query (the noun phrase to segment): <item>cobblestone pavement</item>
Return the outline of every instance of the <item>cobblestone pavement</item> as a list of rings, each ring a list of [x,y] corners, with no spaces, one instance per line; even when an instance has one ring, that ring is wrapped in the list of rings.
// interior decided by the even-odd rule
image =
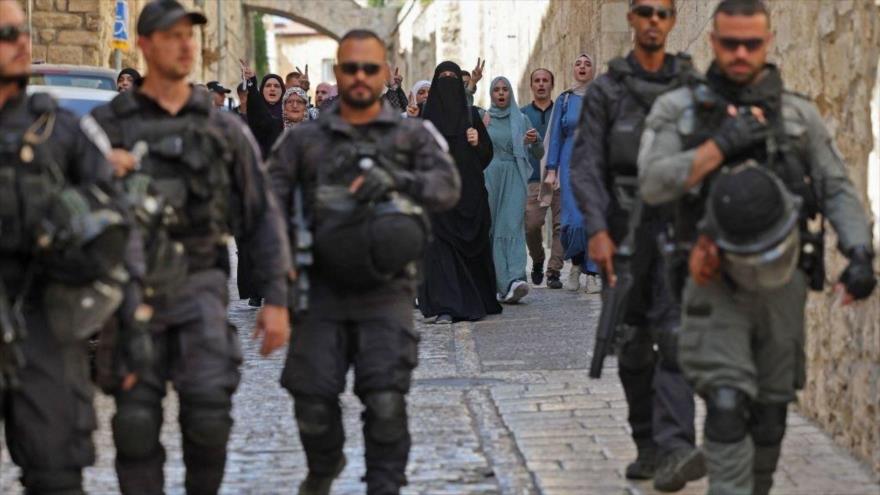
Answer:
[[[626,406],[612,361],[600,381],[587,379],[588,355],[599,307],[598,295],[536,288],[520,306],[506,307],[504,314],[476,323],[436,326],[417,320],[421,331],[420,362],[410,402],[413,445],[405,494],[447,495],[470,494],[654,494],[649,482],[633,483],[623,479],[623,466],[636,455],[626,425]],[[292,401],[277,382],[284,359],[281,351],[267,360],[260,358],[248,334],[256,312],[238,300],[230,307],[230,319],[239,327],[246,354],[242,383],[235,397],[235,418],[223,494],[292,494],[305,474],[305,464],[292,415]],[[774,493],[798,495],[880,495],[880,487],[865,467],[837,446],[820,429],[796,413],[791,415]],[[98,464],[85,472],[88,493],[116,493],[112,439],[108,426],[114,407],[110,399],[100,395],[96,401],[101,425],[94,438],[98,447]],[[350,462],[332,491],[341,494],[364,493],[365,486],[359,481],[364,471],[358,400],[349,392],[343,399],[348,439],[345,452]],[[168,493],[182,493],[183,472],[174,393],[166,399],[163,439],[167,449],[166,482]],[[0,467],[0,493],[19,494],[18,473],[4,450]],[[690,484],[681,494],[704,493],[705,481]]]

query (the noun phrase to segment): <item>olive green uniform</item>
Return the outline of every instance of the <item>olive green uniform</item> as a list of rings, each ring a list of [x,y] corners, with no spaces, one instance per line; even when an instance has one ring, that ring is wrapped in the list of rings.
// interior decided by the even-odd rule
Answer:
[[[725,276],[722,261],[722,276],[699,288],[689,278],[683,296],[683,326],[679,343],[680,366],[699,394],[707,400],[708,407],[705,449],[709,464],[710,494],[766,493],[771,487],[785,426],[786,404],[796,399],[795,391],[803,387],[805,376],[804,343],[804,308],[809,284],[807,274],[799,269],[787,284],[775,289],[751,291],[736,287]],[[804,97],[782,91],[780,116],[788,148],[820,194],[819,208],[837,231],[841,251],[846,253],[856,246],[870,246],[870,232],[864,210],[846,173],[844,162],[815,106]],[[692,137],[705,130],[706,124],[700,118],[694,87],[682,87],[657,99],[647,120],[639,155],[640,192],[646,203],[655,204],[698,196],[707,185],[702,184],[688,190],[686,185],[700,140]],[[746,405],[737,410],[742,412],[741,432],[722,426],[720,434],[710,434],[710,416],[717,416],[713,407],[713,392],[726,387],[742,393]]]

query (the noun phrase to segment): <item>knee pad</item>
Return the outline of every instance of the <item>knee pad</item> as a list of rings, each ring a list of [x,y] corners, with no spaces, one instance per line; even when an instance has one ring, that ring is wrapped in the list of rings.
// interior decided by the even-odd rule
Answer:
[[[294,396],[294,413],[300,433],[306,435],[322,435],[328,432],[337,419],[341,414],[338,402],[313,396]]]
[[[393,443],[404,437],[407,433],[407,425],[406,402],[403,394],[396,391],[381,391],[370,393],[364,396],[363,400],[366,410],[364,414],[365,428],[366,432],[372,440],[378,443]]]
[[[678,339],[680,328],[678,327],[671,328],[660,330],[657,334],[656,342],[660,359],[660,365],[668,370],[676,372],[680,371],[678,356]]]
[[[785,434],[787,411],[787,403],[764,403],[754,402],[751,407],[750,430],[755,444],[761,446],[774,446],[781,443]]]
[[[26,493],[51,493],[80,494],[85,493],[82,488],[82,475],[80,469],[54,470],[24,469],[22,471],[21,482],[26,489]]]
[[[159,437],[162,420],[160,409],[139,403],[124,403],[119,405],[117,411],[112,420],[112,430],[118,456],[130,459],[142,459],[151,455],[159,444]]]
[[[227,444],[233,422],[230,415],[231,407],[231,400],[227,392],[216,392],[211,394],[181,396],[180,409],[180,418],[181,428],[184,439],[197,446],[211,448],[222,447]]]
[[[646,329],[639,327],[624,325],[618,352],[618,363],[619,367],[627,370],[641,370],[649,368],[653,368],[655,359],[652,339],[650,339]]]
[[[706,398],[707,411],[705,423],[705,436],[710,440],[722,443],[735,443],[745,438],[748,432],[748,420],[749,416],[748,403],[748,397],[741,391],[732,387],[723,386],[713,389]]]

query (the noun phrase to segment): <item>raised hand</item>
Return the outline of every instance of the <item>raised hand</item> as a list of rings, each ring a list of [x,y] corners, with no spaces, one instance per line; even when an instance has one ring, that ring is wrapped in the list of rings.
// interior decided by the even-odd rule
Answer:
[[[478,132],[475,128],[472,127],[467,129],[466,134],[467,142],[472,146],[476,147],[479,143],[479,139]]]
[[[406,110],[408,117],[419,117],[419,109],[414,96],[411,92],[408,98],[408,105]]]
[[[247,80],[256,77],[255,71],[249,66],[245,60],[239,59],[240,64],[243,77]]]
[[[308,64],[306,64],[304,71],[297,66],[295,70],[301,74],[300,81],[300,87],[306,91],[310,90],[310,83],[308,70]]]
[[[480,81],[483,76],[483,72],[485,65],[486,61],[478,57],[476,67],[472,71],[471,76],[471,81],[475,83]]]

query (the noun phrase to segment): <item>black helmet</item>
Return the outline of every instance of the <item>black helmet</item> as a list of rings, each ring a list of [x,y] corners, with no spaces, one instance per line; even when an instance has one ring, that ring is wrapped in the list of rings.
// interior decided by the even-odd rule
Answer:
[[[790,193],[784,184],[771,172],[752,159],[741,164],[723,168],[712,183],[707,202],[706,214],[700,225],[703,232],[710,236],[723,252],[724,270],[741,286],[748,289],[768,289],[781,286],[789,281],[797,263],[800,246],[798,223],[802,202],[801,198]]]

